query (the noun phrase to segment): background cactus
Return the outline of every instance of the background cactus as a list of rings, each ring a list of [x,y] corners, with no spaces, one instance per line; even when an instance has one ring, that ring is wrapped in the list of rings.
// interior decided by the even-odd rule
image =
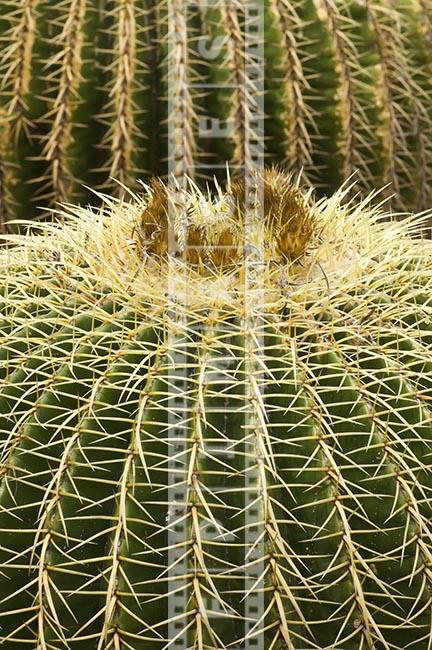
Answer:
[[[432,334],[432,243],[408,237],[415,221],[381,225],[382,215],[365,203],[341,207],[344,192],[317,202],[294,187],[283,173],[272,170],[265,175],[262,230],[245,231],[239,181],[209,197],[195,192],[165,191],[159,182],[129,203],[106,197],[104,211],[70,207],[63,224],[41,224],[40,235],[8,236],[15,246],[1,252],[1,348],[0,421],[2,470],[0,488],[0,639],[5,648],[74,649],[159,649],[187,628],[185,648],[231,648],[245,634],[262,649],[427,650],[431,640]],[[266,242],[259,273],[248,279],[247,241]],[[172,228],[180,257],[166,257],[168,228]],[[168,604],[183,594],[187,606],[169,610]]]
[[[7,0],[0,21],[3,49],[1,68],[2,129],[9,131],[1,150],[1,165],[8,170],[8,192],[1,191],[1,214],[23,218],[42,213],[35,206],[62,201],[86,202],[90,194],[81,186],[106,187],[119,194],[121,187],[111,177],[131,187],[137,177],[167,174],[167,157],[178,156],[177,175],[212,176],[218,166],[248,164],[251,158],[247,146],[251,128],[248,102],[255,91],[245,63],[245,8],[255,5],[231,0],[212,2],[110,0],[103,3],[87,0]],[[431,72],[431,12],[427,0],[269,0],[254,4],[265,7],[265,130],[268,160],[280,161],[295,173],[304,168],[304,179],[328,194],[357,169],[360,189],[369,191],[389,183],[388,194],[397,193],[393,207],[419,211],[430,207],[432,157]],[[233,131],[221,139],[208,136],[199,126],[199,118],[229,118]],[[167,150],[167,118],[177,124],[176,145]],[[168,46],[168,22],[177,40]],[[168,90],[173,104],[168,117]],[[167,82],[171,69],[172,86]]]

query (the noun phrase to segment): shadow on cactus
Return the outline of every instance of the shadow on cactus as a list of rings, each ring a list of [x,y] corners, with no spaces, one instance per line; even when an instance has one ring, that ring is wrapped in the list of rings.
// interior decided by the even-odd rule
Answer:
[[[245,181],[236,179],[207,193],[168,187],[156,180],[128,201],[105,196],[103,209],[66,207],[63,224],[41,224],[39,234],[4,237],[14,245],[0,251],[1,284],[0,417],[1,447],[0,530],[0,639],[5,648],[82,649],[234,648],[344,650],[427,650],[430,646],[432,435],[432,242],[409,236],[419,219],[383,225],[381,212],[364,202],[343,204],[344,189],[321,201],[300,191],[284,173],[274,169]]]

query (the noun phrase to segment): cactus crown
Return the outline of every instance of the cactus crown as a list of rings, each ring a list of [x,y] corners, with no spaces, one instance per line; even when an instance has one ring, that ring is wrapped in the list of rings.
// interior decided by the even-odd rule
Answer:
[[[30,228],[40,230],[40,236],[34,238],[18,235],[7,235],[4,240],[19,244],[5,255],[31,257],[32,264],[53,260],[56,266],[60,260],[72,276],[78,267],[84,266],[87,275],[99,283],[105,281],[114,288],[145,294],[150,286],[164,298],[169,275],[175,272],[192,286],[196,283],[196,300],[214,282],[223,281],[237,293],[238,273],[242,271],[251,246],[260,241],[263,251],[262,284],[273,298],[288,279],[293,291],[304,293],[304,299],[317,298],[331,283],[337,291],[347,282],[352,287],[368,269],[368,259],[372,269],[381,272],[377,262],[382,256],[388,264],[387,246],[396,246],[395,258],[399,262],[410,258],[415,241],[408,236],[419,222],[419,214],[399,224],[380,225],[386,214],[369,206],[372,196],[352,207],[342,203],[352,186],[343,187],[330,199],[313,200],[311,192],[303,193],[288,173],[272,166],[262,174],[254,173],[249,183],[249,209],[259,220],[245,222],[246,181],[239,178],[229,180],[225,191],[217,184],[205,194],[190,180],[191,190],[166,185],[161,179],[153,178],[140,194],[130,192],[130,200],[118,199],[98,193],[105,205],[100,209],[69,205],[55,211],[67,220],[65,225],[27,223]],[[427,221],[427,212],[420,220]]]
[[[187,258],[189,262],[205,261],[217,264],[235,262],[240,256],[239,249],[244,242],[245,220],[246,180],[242,178],[231,181],[225,194],[217,185],[217,198],[205,197],[195,185],[193,194],[177,187],[170,192],[160,179],[152,179],[150,186],[151,198],[144,207],[138,229],[140,242],[146,252],[161,254],[169,250],[169,232],[172,231],[178,254],[187,251]],[[251,181],[249,202],[258,210],[260,198],[262,203],[261,227],[264,240],[273,257],[297,258],[304,253],[313,234],[315,220],[312,210],[308,209],[304,196],[288,175],[274,167],[265,171],[259,185],[259,175],[255,173]]]

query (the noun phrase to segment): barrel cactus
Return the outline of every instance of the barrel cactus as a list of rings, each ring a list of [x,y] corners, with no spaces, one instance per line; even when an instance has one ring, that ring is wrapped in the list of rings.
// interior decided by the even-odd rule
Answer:
[[[74,650],[192,648],[203,649],[427,650],[431,646],[432,480],[432,241],[410,236],[415,219],[384,225],[381,211],[365,202],[342,202],[346,188],[327,200],[302,192],[286,173],[274,168],[202,194],[192,182],[188,191],[156,180],[128,200],[104,197],[104,208],[66,207],[61,222],[39,224],[39,233],[3,236],[10,242],[0,253],[1,300],[0,397],[1,470],[0,489],[0,638],[2,647]]]
[[[110,0],[103,3],[86,0],[8,0],[0,17],[2,43],[0,104],[1,168],[7,168],[7,192],[2,190],[0,216],[25,218],[42,214],[39,205],[68,201],[85,203],[90,197],[84,186],[106,188],[112,193],[123,191],[112,179],[131,187],[137,178],[167,174],[167,158],[172,160],[179,146],[178,175],[202,178],[218,169],[223,177],[227,160],[233,166],[251,163],[246,141],[253,130],[251,111],[258,84],[248,66],[249,49],[255,37],[247,25],[259,14],[258,36],[265,42],[263,59],[257,62],[265,92],[263,113],[267,160],[281,163],[326,194],[333,191],[353,173],[357,173],[358,187],[366,192],[386,184],[388,196],[395,194],[393,208],[420,211],[431,207],[432,131],[431,101],[432,89],[432,17],[429,0],[218,0],[206,3],[193,0]],[[172,148],[167,144],[168,128],[180,114]]]

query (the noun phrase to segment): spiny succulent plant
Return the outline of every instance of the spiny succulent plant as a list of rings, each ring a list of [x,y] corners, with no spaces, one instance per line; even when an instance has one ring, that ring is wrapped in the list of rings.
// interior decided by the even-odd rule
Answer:
[[[103,4],[86,0],[6,0],[0,20],[3,53],[1,59],[1,122],[8,131],[7,146],[1,149],[1,165],[8,168],[8,196],[2,191],[2,212],[23,218],[42,213],[35,207],[49,200],[86,202],[90,195],[84,187],[109,187],[112,194],[122,190],[111,178],[132,187],[137,178],[167,174],[168,161],[178,178],[206,176],[219,169],[222,178],[226,164],[251,166],[253,155],[250,143],[257,134],[254,126],[261,110],[254,100],[264,84],[264,134],[268,161],[283,162],[295,175],[303,169],[303,178],[328,193],[357,171],[358,187],[367,192],[388,183],[387,194],[395,193],[394,208],[421,211],[431,206],[432,132],[431,102],[432,86],[431,13],[428,0],[247,0],[219,0],[210,3],[181,0],[109,0]],[[252,52],[257,37],[265,40],[261,59],[254,62]]]
[[[142,194],[120,199],[106,197],[100,210],[70,206],[63,212],[63,223],[40,224],[38,234],[3,236],[11,245],[0,252],[1,301],[0,394],[0,641],[5,648],[81,650],[189,648],[218,650],[231,648],[345,650],[428,650],[431,644],[432,530],[432,242],[409,236],[416,219],[383,225],[380,209],[342,201],[346,188],[327,200],[303,193],[283,172],[274,169],[205,193],[154,180]]]

